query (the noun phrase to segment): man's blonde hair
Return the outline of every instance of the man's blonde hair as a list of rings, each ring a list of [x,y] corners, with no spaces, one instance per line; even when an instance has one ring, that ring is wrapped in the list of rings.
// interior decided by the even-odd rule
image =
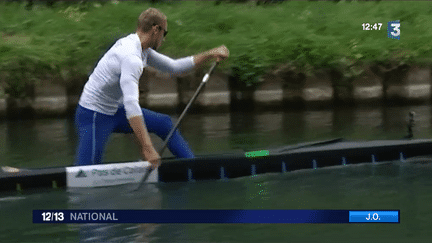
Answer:
[[[141,30],[143,33],[147,32],[151,29],[153,25],[157,25],[161,26],[167,21],[167,17],[160,11],[157,9],[153,8],[149,8],[141,13],[138,19],[137,26],[137,30]]]

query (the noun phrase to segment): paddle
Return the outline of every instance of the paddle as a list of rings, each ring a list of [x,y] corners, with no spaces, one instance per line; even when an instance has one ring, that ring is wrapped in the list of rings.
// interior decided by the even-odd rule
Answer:
[[[180,116],[177,122],[168,135],[165,140],[163,146],[160,151],[159,153],[162,157],[163,150],[164,151],[168,144],[169,140],[177,128],[191,105],[195,100],[203,87],[208,80],[213,70],[219,62],[214,62],[211,67],[209,71],[204,75],[203,79],[198,88],[187,105],[186,106],[184,110]],[[140,189],[143,184],[145,184],[145,180],[146,181],[153,170],[154,169],[150,166],[149,166],[146,171],[142,179],[138,185],[133,191],[136,191]]]

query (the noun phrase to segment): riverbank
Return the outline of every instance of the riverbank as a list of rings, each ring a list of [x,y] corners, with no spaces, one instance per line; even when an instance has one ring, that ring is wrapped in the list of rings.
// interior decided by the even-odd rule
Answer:
[[[191,108],[191,112],[217,112],[261,110],[321,109],[334,108],[338,106],[379,105],[430,104],[432,87],[431,68],[427,66],[412,66],[402,73],[398,81],[392,80],[385,85],[382,79],[369,68],[364,70],[364,74],[352,82],[352,91],[350,95],[334,86],[334,81],[328,72],[317,72],[313,75],[305,78],[304,85],[300,88],[285,87],[286,75],[278,73],[265,76],[261,85],[252,91],[251,99],[245,99],[251,91],[240,91],[230,89],[228,73],[217,71],[212,75],[201,93]],[[34,98],[8,100],[0,97],[0,118],[37,118],[66,116],[72,114],[77,104],[81,90],[71,94],[64,86],[46,81],[35,87]],[[195,91],[202,78],[201,72],[191,74],[187,77],[178,78],[167,75],[148,68],[140,81],[141,94],[140,99],[141,106],[158,111],[172,114],[181,112]],[[339,94],[339,102],[335,101],[335,93]],[[188,87],[183,87],[183,80],[187,80]]]
[[[109,46],[118,38],[134,31],[136,19],[143,9],[155,6],[167,14],[170,34],[160,52],[174,58],[195,54],[222,44],[228,45],[232,56],[219,66],[192,108],[196,111],[217,111],[268,109],[310,109],[362,104],[391,104],[430,103],[431,83],[430,73],[432,50],[428,42],[429,32],[425,31],[430,23],[424,20],[429,16],[430,2],[421,4],[374,2],[307,2],[287,1],[278,5],[258,6],[250,3],[240,4],[226,2],[216,5],[210,2],[182,1],[152,5],[148,2],[122,2],[114,1],[103,4],[85,3],[73,4],[61,1],[52,8],[36,5],[30,12],[20,3],[1,4],[0,22],[4,24],[0,34],[4,42],[0,43],[0,90],[0,116],[7,119],[36,117],[61,116],[73,113],[84,84],[94,65]],[[203,71],[177,78],[151,71],[141,79],[141,106],[168,113],[179,112],[184,108],[202,79]],[[387,24],[395,20],[400,20],[403,32],[398,40],[387,38],[392,29]],[[254,80],[259,74],[257,67],[267,70],[262,83],[256,86]],[[248,67],[237,73],[237,85],[230,72],[243,64]],[[372,21],[381,24],[367,32],[364,23]],[[245,63],[241,57],[245,54],[256,59]],[[246,83],[254,87],[239,87]]]
[[[4,41],[0,43],[0,86],[7,87],[7,93],[15,97],[32,95],[23,86],[36,84],[37,87],[46,80],[65,85],[80,86],[103,53],[117,38],[134,32],[137,18],[141,11],[151,6],[156,7],[167,14],[170,34],[159,51],[171,57],[176,58],[195,54],[223,44],[229,47],[231,56],[224,64],[218,67],[219,71],[227,72],[240,63],[239,58],[245,53],[259,60],[247,63],[254,67],[260,66],[270,70],[276,65],[290,63],[298,70],[307,72],[310,67],[317,68],[330,67],[338,69],[342,76],[356,75],[360,65],[376,62],[393,63],[397,66],[405,63],[416,64],[424,63],[432,58],[432,50],[426,40],[430,39],[427,29],[430,23],[424,20],[429,16],[430,3],[413,4],[400,2],[309,2],[287,1],[278,5],[257,6],[252,3],[237,4],[227,1],[220,4],[204,1],[177,1],[153,5],[148,2],[124,2],[114,1],[103,4],[87,3],[73,4],[63,1],[55,4],[54,8],[48,8],[41,5],[35,5],[32,10],[27,10],[22,3],[2,3],[0,10],[0,36]],[[402,32],[398,40],[388,38],[389,29],[388,22],[400,19]],[[367,32],[364,23],[372,21],[381,24]],[[161,92],[165,94],[180,93],[174,90]],[[245,70],[243,74],[248,75],[256,70]],[[158,99],[171,100],[156,96],[151,102]],[[297,90],[294,96],[299,96],[301,92]],[[241,80],[246,83],[251,80]],[[179,100],[184,101],[183,95]]]

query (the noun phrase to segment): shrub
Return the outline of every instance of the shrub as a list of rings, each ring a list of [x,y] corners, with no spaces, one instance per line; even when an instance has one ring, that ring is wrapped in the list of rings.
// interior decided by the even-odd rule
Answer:
[[[246,87],[257,86],[262,82],[260,78],[264,73],[265,75],[266,66],[260,62],[261,60],[251,54],[246,53],[239,56],[234,59],[234,63],[231,67],[231,75],[239,81],[245,84]]]

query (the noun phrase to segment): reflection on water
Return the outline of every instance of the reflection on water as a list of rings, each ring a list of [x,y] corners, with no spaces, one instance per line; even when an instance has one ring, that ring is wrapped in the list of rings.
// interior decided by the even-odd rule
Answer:
[[[431,226],[429,217],[432,213],[429,203],[432,199],[431,190],[432,163],[423,160],[415,162],[401,162],[373,165],[342,166],[334,168],[291,172],[286,174],[268,174],[250,178],[241,178],[224,182],[176,183],[149,185],[138,192],[130,193],[131,189],[126,186],[92,189],[84,189],[25,195],[0,196],[1,225],[0,230],[0,242],[5,242],[13,235],[19,242],[30,241],[46,242],[52,240],[47,231],[59,236],[57,240],[63,242],[194,242],[280,242],[339,237],[359,237],[365,234],[381,236],[376,239],[381,242],[390,237],[396,237],[392,242],[419,242],[419,236],[425,237]],[[211,153],[279,146],[301,142],[340,137],[354,140],[373,139],[399,139],[407,134],[408,112],[416,112],[414,132],[415,138],[431,138],[432,109],[428,106],[410,107],[378,107],[332,110],[213,114],[192,114],[185,116],[180,130],[197,154]],[[317,227],[302,225],[289,226],[285,225],[249,225],[109,224],[64,225],[31,225],[31,210],[45,208],[96,209],[233,209],[287,208],[292,209],[366,209],[370,208],[399,209],[407,216],[396,233],[392,227],[383,225],[370,227],[323,226]],[[77,139],[72,119],[44,119],[44,120],[6,121],[0,122],[0,165],[24,167],[42,167],[72,165]],[[139,155],[136,146],[130,136],[114,134],[107,145],[105,161],[121,161],[136,160]],[[161,140],[152,136],[156,146],[161,146]]]
[[[85,189],[76,189],[64,191],[37,192],[18,196],[0,196],[0,243],[13,239],[17,242],[215,242],[322,242],[322,238],[334,239],[341,238],[345,241],[358,242],[367,233],[374,237],[367,242],[385,242],[389,239],[393,242],[429,242],[430,234],[432,207],[430,207],[432,180],[432,158],[423,158],[377,164],[362,164],[295,171],[287,173],[272,173],[223,181],[212,181],[196,183],[171,183],[143,186],[139,192],[131,192],[136,185],[127,185],[107,188]],[[401,224],[347,225],[335,225],[279,224],[275,225],[237,224],[75,224],[68,225],[56,224],[32,225],[31,213],[32,209],[349,209],[384,209],[401,210]]]
[[[7,137],[6,135],[7,127],[5,123],[1,123],[0,121],[0,158],[4,157],[6,153],[6,145]],[[0,164],[2,164],[1,162],[1,158],[0,160]]]
[[[250,150],[258,148],[280,146],[307,141],[342,137],[353,140],[388,139],[399,139],[407,134],[408,113],[413,110],[416,114],[415,119],[414,136],[418,138],[429,138],[432,134],[430,130],[432,117],[432,111],[429,106],[417,106],[413,107],[374,107],[328,110],[312,111],[298,111],[251,113],[201,114],[192,114],[185,116],[181,126],[181,134],[185,136],[193,150],[198,154],[213,153],[221,153],[234,150]],[[32,167],[63,166],[73,164],[77,140],[73,120],[65,119],[45,119],[43,120],[8,121],[0,122],[0,164],[11,166]],[[105,156],[105,161],[133,161],[139,158],[138,149],[131,136],[120,134],[114,134],[108,143]],[[161,146],[162,140],[152,135],[156,147]]]
[[[138,209],[162,209],[162,194],[156,185],[152,184],[146,184],[137,192],[132,190],[137,185],[127,185],[112,187],[91,189],[83,188],[68,189],[68,195],[69,199],[68,206],[69,209],[114,209],[123,210]],[[159,226],[158,224],[119,224],[112,223],[108,224],[80,224],[74,227],[74,231],[78,231],[78,238],[83,242],[149,242],[151,239],[151,234],[155,232]]]
[[[228,137],[229,135],[229,131],[232,130],[229,125],[230,117],[225,115],[226,116],[206,116],[202,117],[203,124],[206,124],[202,126],[204,128],[202,133],[204,137],[213,138],[221,138]]]

